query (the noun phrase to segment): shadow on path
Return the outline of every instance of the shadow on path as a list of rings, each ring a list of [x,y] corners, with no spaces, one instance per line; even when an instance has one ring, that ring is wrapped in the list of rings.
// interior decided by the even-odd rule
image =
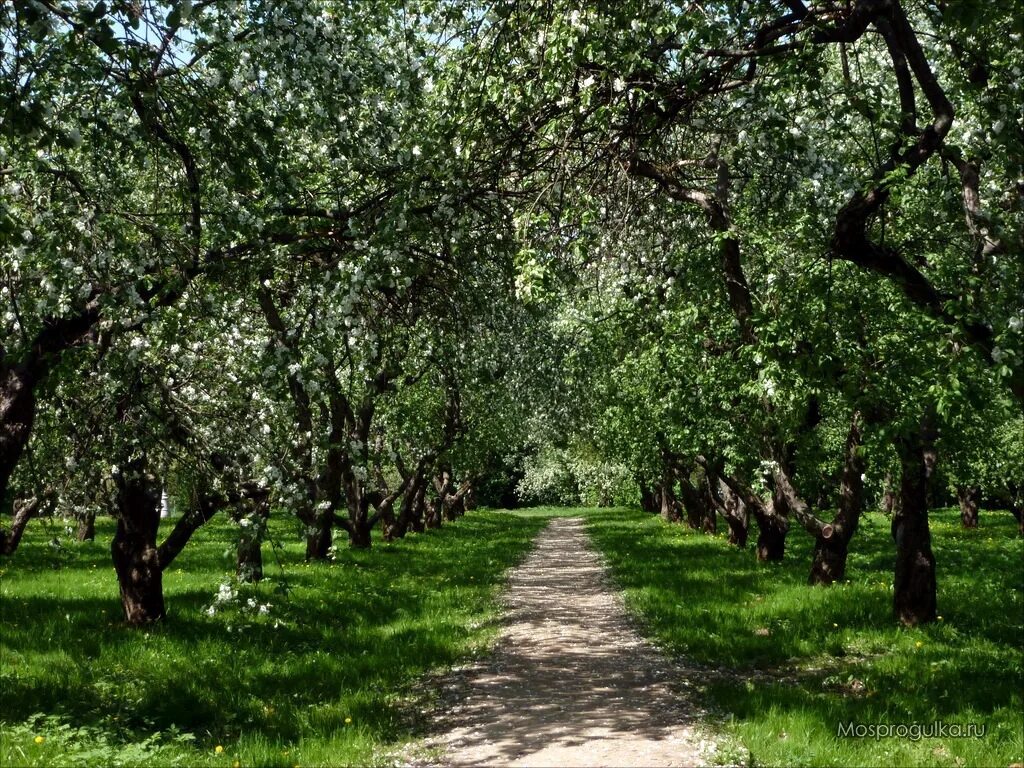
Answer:
[[[439,734],[428,743],[445,748],[444,764],[455,766],[685,766],[705,763],[714,744],[701,739],[696,720],[704,714],[669,684],[679,677],[671,662],[636,633],[598,555],[591,547],[581,518],[554,519],[538,538],[536,547],[511,576],[505,598],[504,625],[495,652],[479,664],[454,672],[443,681]]]

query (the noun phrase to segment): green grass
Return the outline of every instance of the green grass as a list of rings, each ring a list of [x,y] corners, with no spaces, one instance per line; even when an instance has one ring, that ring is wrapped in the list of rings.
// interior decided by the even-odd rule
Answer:
[[[221,520],[200,531],[164,579],[170,617],[160,626],[138,631],[123,626],[109,554],[110,523],[101,523],[95,544],[72,543],[54,523],[34,522],[16,557],[0,562],[0,766],[71,765],[295,766],[380,764],[423,728],[413,714],[426,703],[416,683],[424,674],[478,654],[495,635],[495,597],[506,569],[519,560],[538,531],[553,516],[582,515],[642,626],[665,649],[704,666],[704,695],[732,738],[747,750],[733,756],[758,765],[870,765],[1007,766],[1024,758],[1024,545],[1009,514],[983,514],[981,530],[963,531],[953,510],[941,511],[933,519],[942,622],[916,630],[899,629],[890,619],[892,546],[885,518],[869,514],[855,540],[847,583],[826,589],[806,587],[811,540],[795,529],[783,564],[757,564],[752,553],[636,511],[540,508],[512,514],[478,511],[440,530],[363,552],[340,548],[336,563],[307,565],[291,522],[278,520],[272,530],[281,550],[266,549],[268,579],[207,615],[221,584],[231,581],[233,530]],[[839,738],[839,723],[932,723],[983,723],[983,739]],[[272,606],[266,616],[246,606],[249,599]],[[64,545],[50,546],[56,533]]]
[[[709,667],[705,696],[728,723],[727,729],[750,753],[745,759],[756,765],[934,766],[1005,766],[1024,760],[1024,541],[1016,535],[1016,523],[1008,513],[983,513],[980,530],[962,530],[954,509],[934,513],[932,527],[938,569],[940,622],[923,628],[899,629],[891,619],[893,547],[886,518],[870,513],[853,543],[847,582],[828,588],[806,587],[812,541],[801,530],[793,530],[784,563],[756,564],[752,552],[733,549],[720,537],[708,537],[633,510],[601,510],[587,512],[589,530],[608,561],[629,605],[650,637],[667,650]],[[839,723],[933,723],[981,723],[986,730],[983,738],[839,738]]]
[[[231,582],[234,534],[229,524],[216,520],[200,531],[164,577],[169,619],[147,630],[123,626],[109,550],[113,524],[99,521],[96,543],[71,542],[54,523],[33,522],[16,556],[0,563],[0,765],[107,765],[266,766],[365,765],[413,737],[417,730],[411,700],[417,678],[482,651],[495,633],[495,599],[506,569],[517,563],[546,519],[544,513],[525,517],[478,510],[440,530],[358,552],[339,547],[336,563],[304,565],[301,546],[292,522],[275,521],[272,532],[281,549],[265,548],[268,579],[208,615],[220,584]],[[56,530],[63,546],[49,545]],[[269,613],[261,614],[257,606],[270,603]]]

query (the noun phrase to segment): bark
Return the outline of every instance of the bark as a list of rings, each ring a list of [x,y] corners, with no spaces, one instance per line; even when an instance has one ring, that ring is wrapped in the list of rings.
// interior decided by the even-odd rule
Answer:
[[[442,509],[443,501],[441,497],[437,496],[431,500],[427,507],[427,512],[425,522],[425,529],[439,529],[442,525]]]
[[[957,494],[961,515],[962,528],[977,528],[979,519],[979,506],[981,494],[979,486],[957,486]]]
[[[703,516],[702,524],[701,528],[704,533],[712,534],[717,532],[717,516],[715,507],[710,492],[705,482],[700,487],[699,491]],[[730,532],[730,543],[732,543],[732,536]]]
[[[409,524],[411,529],[417,533],[423,533],[426,525],[425,519],[426,511],[426,503],[425,499],[428,485],[424,480],[420,485],[413,497],[412,506],[409,517]]]
[[[660,503],[659,496],[656,489],[645,482],[638,481],[638,485],[640,494],[640,505],[642,510],[652,514],[657,514],[660,510]]]
[[[362,523],[363,524],[354,525],[349,532],[349,543],[351,548],[360,549],[369,549],[372,545],[371,535],[372,527]]]
[[[863,508],[863,484],[862,477],[865,470],[858,414],[854,414],[845,446],[843,468],[840,482],[838,511],[831,523],[819,526],[815,539],[815,545],[809,583],[813,585],[827,585],[844,579],[849,544],[858,527]]]
[[[701,530],[707,533],[713,533],[716,529],[716,516],[709,494],[701,492],[691,480],[689,474],[684,467],[679,473],[679,481],[680,495],[685,513],[687,526],[694,530]]]
[[[756,544],[757,560],[762,561],[780,561],[784,559],[786,539],[789,527],[788,520],[766,504],[755,504],[754,509],[754,517],[758,527],[758,536]]]
[[[896,547],[896,560],[894,576],[894,616],[902,624],[912,626],[933,621],[937,616],[935,559],[931,546],[927,501],[928,483],[934,464],[934,431],[924,421],[919,431],[899,439],[897,446],[901,464],[900,508],[893,518],[891,528]]]
[[[445,520],[450,522],[457,519],[465,514],[465,510],[464,497],[453,495],[449,495],[445,500],[443,508],[443,512]]]
[[[321,514],[313,519],[311,523],[307,524],[305,534],[306,544],[305,561],[318,560],[326,560],[329,555],[329,550],[333,542],[333,517],[329,514]]]
[[[660,487],[659,511],[662,518],[666,521],[672,523],[677,522],[681,519],[677,502],[673,488],[674,484],[674,479],[672,470],[667,464],[663,470],[662,481]]]
[[[0,556],[12,556],[18,547],[27,524],[31,518],[37,515],[42,504],[38,497],[16,501],[14,505],[14,513],[9,531],[0,530]]]
[[[166,615],[162,586],[162,573],[156,541],[159,522],[160,491],[156,479],[147,473],[142,462],[133,462],[115,477],[117,513],[117,527],[111,547],[112,558],[119,585],[121,601],[126,621],[131,625],[140,625],[160,620]]]
[[[398,514],[394,514],[392,509],[382,510],[381,521],[382,538],[386,541],[393,541],[404,537],[410,528],[410,515],[411,505],[415,492],[415,483],[411,483],[402,499]]]
[[[729,529],[728,542],[733,545],[741,549],[747,547],[749,524],[749,518],[747,514],[743,512],[742,516],[728,516],[725,518]]]
[[[427,529],[440,528],[444,517],[444,510],[446,499],[450,492],[453,482],[451,473],[442,468],[441,472],[434,479],[434,484],[436,496],[431,502],[428,511],[426,525]]]
[[[91,511],[87,511],[83,517],[79,518],[77,528],[76,537],[79,542],[92,541],[95,539],[95,513]]]
[[[6,497],[10,478],[28,442],[34,422],[35,412],[35,378],[29,371],[22,369],[7,370],[0,384],[0,504]]]
[[[748,538],[749,522],[749,511],[746,505],[738,495],[719,477],[713,472],[706,468],[705,485],[707,494],[711,499],[715,507],[725,520],[729,530],[728,540],[730,544],[742,548],[746,547]]]
[[[369,549],[372,545],[372,530],[381,518],[381,514],[370,514],[371,499],[361,492],[361,487],[355,494],[348,497],[348,518],[333,515],[336,524],[347,532],[349,539],[349,547],[357,549]]]
[[[887,472],[884,481],[884,491],[882,501],[882,510],[885,514],[890,515],[894,514],[898,508],[899,504],[899,496],[895,489],[891,473]]]
[[[262,500],[250,505],[252,510],[242,510],[250,512],[242,516],[238,523],[248,520],[248,524],[241,527],[237,546],[236,569],[236,576],[240,582],[255,583],[261,581],[264,575],[263,570],[262,543],[264,537],[269,516],[269,504],[267,500]]]

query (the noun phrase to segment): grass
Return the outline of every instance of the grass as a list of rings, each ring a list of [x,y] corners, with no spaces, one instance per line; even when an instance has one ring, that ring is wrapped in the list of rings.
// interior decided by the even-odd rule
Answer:
[[[955,509],[934,512],[932,526],[939,581],[939,623],[916,629],[898,629],[891,620],[892,544],[886,518],[870,513],[852,545],[847,582],[828,588],[806,587],[812,541],[799,530],[793,530],[784,563],[756,564],[751,553],[730,547],[723,538],[706,536],[633,510],[588,511],[588,527],[646,633],[668,651],[712,668],[703,691],[748,753],[743,759],[754,765],[1008,766],[1024,758],[1024,540],[1016,535],[1016,523],[1008,513],[983,513],[980,530],[962,530]],[[930,724],[936,722],[985,726],[983,738],[856,738],[838,735],[840,724]]]
[[[414,736],[418,725],[410,715],[415,680],[428,672],[460,661],[483,650],[495,632],[495,598],[506,570],[519,560],[544,522],[544,515],[523,516],[477,511],[440,530],[360,552],[340,547],[334,564],[303,564],[301,543],[290,521],[275,521],[271,531],[280,548],[265,547],[267,577],[262,584],[241,589],[232,599],[215,603],[220,584],[231,584],[234,532],[223,520],[201,529],[163,579],[170,617],[161,625],[141,630],[124,627],[108,548],[113,524],[98,521],[96,543],[70,542],[58,525],[33,522],[16,556],[0,563],[0,766],[99,765],[270,766],[367,765]],[[60,533],[60,547],[48,543]]]
[[[0,563],[0,765],[319,766],[384,764],[395,750],[419,733],[417,679],[483,651],[495,634],[495,598],[505,571],[519,560],[538,531],[553,516],[582,515],[642,626],[664,649],[704,666],[703,694],[741,749],[731,756],[755,765],[868,765],[1007,766],[1024,758],[1024,545],[1009,514],[983,514],[981,530],[963,531],[954,510],[939,511],[933,518],[942,621],[922,629],[899,629],[890,619],[892,546],[885,518],[871,513],[855,539],[846,582],[827,589],[806,587],[811,540],[795,529],[783,564],[757,564],[751,553],[634,510],[572,510],[541,508],[511,514],[479,510],[440,530],[363,552],[340,548],[335,564],[303,564],[301,545],[289,521],[275,520],[265,582],[218,604],[219,585],[231,583],[233,530],[221,520],[200,531],[164,578],[170,617],[160,626],[138,631],[123,626],[108,549],[112,525],[100,522],[96,543],[72,543],[54,523],[33,523],[17,555]],[[837,735],[840,724],[934,723],[984,725],[982,738],[850,738]]]

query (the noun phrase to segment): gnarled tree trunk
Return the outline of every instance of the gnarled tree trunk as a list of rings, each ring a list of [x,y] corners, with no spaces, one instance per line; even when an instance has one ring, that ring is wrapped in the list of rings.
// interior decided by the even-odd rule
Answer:
[[[677,502],[673,488],[674,484],[674,476],[671,468],[667,464],[664,468],[660,488],[659,511],[662,518],[668,522],[678,522],[681,518]]]
[[[349,516],[347,521],[338,521],[349,535],[349,547],[356,549],[369,549],[372,545],[372,530],[380,516],[370,515],[370,499],[360,490],[356,494],[350,494],[348,501],[348,512]]]
[[[76,537],[79,542],[92,541],[95,539],[95,512],[91,511],[87,511],[78,521],[76,533]]]
[[[305,525],[305,534],[306,546],[305,557],[306,561],[317,560],[326,560],[329,556],[329,551],[333,542],[333,529],[334,517],[328,513],[320,513]]]
[[[434,480],[436,495],[429,505],[427,514],[426,525],[428,529],[440,528],[444,517],[444,510],[446,499],[450,492],[453,482],[451,474],[442,470]]]
[[[864,460],[861,448],[861,435],[859,425],[859,417],[856,413],[852,420],[845,447],[843,467],[840,483],[838,512],[830,524],[822,525],[816,536],[814,552],[809,581],[812,585],[829,585],[844,578],[849,544],[857,529],[863,508],[863,486]]]
[[[896,547],[896,560],[894,576],[894,615],[901,623],[911,626],[934,621],[937,613],[935,559],[931,546],[927,503],[928,483],[935,461],[934,432],[925,420],[919,430],[898,440],[897,447],[901,463],[900,508],[893,517],[891,528]]]
[[[769,504],[754,504],[754,517],[758,527],[758,537],[756,543],[757,560],[762,561],[780,561],[784,559],[786,539],[789,527],[788,519],[779,513]]]
[[[32,498],[19,500],[14,503],[14,513],[9,530],[0,530],[0,555],[7,556],[13,555],[20,543],[23,534],[29,520],[37,514],[41,506],[41,501],[37,496]]]
[[[709,508],[709,500],[698,489],[691,480],[688,472],[684,468],[679,474],[679,481],[680,495],[685,513],[687,527],[694,530],[714,531],[714,525],[715,517],[713,508]]]
[[[424,479],[413,496],[409,515],[409,525],[412,531],[418,533],[423,533],[426,526],[425,515],[426,517],[426,496],[428,483]]]
[[[962,528],[977,528],[979,519],[980,488],[976,486],[957,486],[957,494],[961,515]]]
[[[7,497],[8,483],[28,442],[34,422],[35,412],[35,378],[28,368],[14,368],[8,369],[0,364],[0,371],[3,375],[0,381],[0,505]]]
[[[160,620],[166,615],[162,584],[162,574],[156,540],[159,523],[160,488],[156,478],[147,473],[144,462],[134,461],[115,475],[117,515],[117,527],[111,546],[112,558],[119,585],[121,601],[125,617],[129,624],[138,625]]]
[[[427,506],[425,525],[425,529],[439,529],[442,525],[442,514],[443,500],[439,495],[431,500]]]
[[[263,577],[262,543],[266,530],[270,507],[268,499],[243,502],[239,520],[240,530],[237,548],[236,567],[236,576],[240,582],[255,583],[261,581]]]
[[[884,490],[881,505],[882,511],[887,515],[893,515],[899,506],[899,495],[894,488],[894,484],[891,473],[887,472],[884,481],[883,486]]]
[[[653,514],[660,512],[660,496],[656,488],[642,481],[638,481],[638,486],[640,494],[640,506],[643,511]]]
[[[747,544],[749,527],[749,510],[740,497],[720,478],[709,473],[705,476],[705,491],[711,500],[714,506],[726,522],[729,530],[728,539],[729,543],[740,548],[745,548]]]

